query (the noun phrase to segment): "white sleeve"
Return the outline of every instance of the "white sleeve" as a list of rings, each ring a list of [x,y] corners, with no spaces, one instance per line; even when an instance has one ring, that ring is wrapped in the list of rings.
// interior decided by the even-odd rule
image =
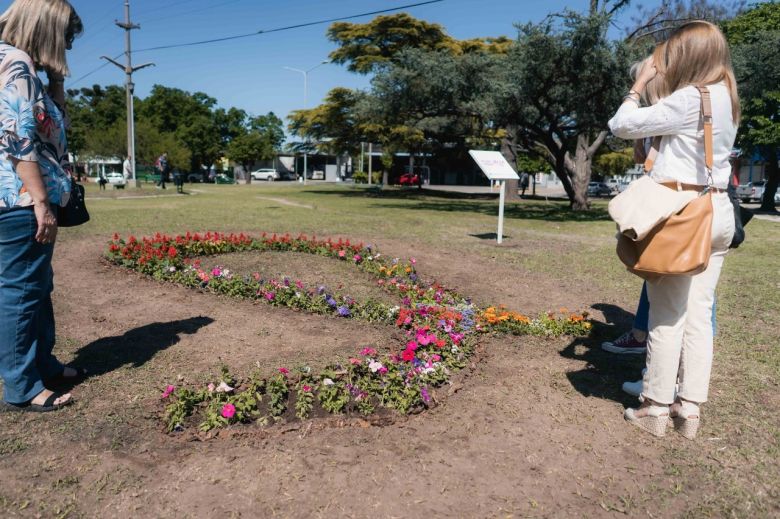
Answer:
[[[688,121],[689,95],[684,91],[687,89],[681,89],[650,107],[641,108],[632,102],[624,102],[620,107],[615,115],[608,123],[610,129],[615,136],[624,139],[639,139],[648,137],[679,134]]]

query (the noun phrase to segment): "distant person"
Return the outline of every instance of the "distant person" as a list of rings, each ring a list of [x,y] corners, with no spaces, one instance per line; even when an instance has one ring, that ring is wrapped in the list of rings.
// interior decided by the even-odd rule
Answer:
[[[104,172],[102,170],[99,174],[98,182],[100,190],[104,190],[106,189],[107,179]]]
[[[86,371],[61,364],[52,353],[56,338],[54,314],[51,297],[53,286],[52,258],[58,230],[55,207],[66,205],[71,193],[71,178],[66,169],[70,167],[66,145],[65,124],[60,107],[65,107],[64,77],[69,73],[65,53],[83,29],[82,22],[71,5],[65,0],[15,0],[0,17],[0,89],[3,101],[0,105],[0,117],[4,130],[0,145],[0,232],[2,243],[0,250],[0,376],[3,381],[3,405],[6,410],[44,412],[57,410],[73,402],[71,394],[54,392],[50,388],[56,382],[72,383],[85,376]],[[26,425],[31,436],[41,432],[41,422]]]
[[[123,162],[123,176],[126,183],[128,183],[132,177],[132,166],[131,161],[128,155]]]
[[[529,186],[529,181],[530,177],[528,173],[527,172],[523,172],[520,177],[521,196],[525,196],[525,193]]]
[[[184,176],[178,168],[173,168],[173,181],[176,188],[177,193],[183,193]]]
[[[160,178],[157,184],[157,188],[166,189],[165,183],[167,179],[169,165],[168,162],[167,152],[164,152],[157,160],[155,164],[155,171],[159,174]]]

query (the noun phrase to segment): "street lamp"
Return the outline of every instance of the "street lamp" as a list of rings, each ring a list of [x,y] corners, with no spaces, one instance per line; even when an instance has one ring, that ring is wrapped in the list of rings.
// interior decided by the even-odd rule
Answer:
[[[292,71],[297,72],[302,74],[304,79],[304,100],[303,107],[305,110],[308,106],[308,73],[323,65],[330,63],[330,60],[325,60],[306,70],[285,66],[282,68]],[[306,185],[307,167],[308,150],[304,148],[303,180],[303,184]]]

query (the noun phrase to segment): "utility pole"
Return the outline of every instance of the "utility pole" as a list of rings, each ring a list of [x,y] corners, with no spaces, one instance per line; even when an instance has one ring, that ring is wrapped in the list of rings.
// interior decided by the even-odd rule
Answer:
[[[125,0],[125,21],[121,22],[117,20],[115,24],[119,27],[125,30],[125,63],[124,65],[107,56],[100,56],[124,71],[126,75],[126,96],[127,118],[127,141],[128,155],[130,159],[132,175],[136,187],[140,187],[136,174],[135,147],[134,110],[134,84],[132,78],[133,72],[150,66],[154,66],[154,63],[148,63],[133,67],[132,62],[131,39],[131,30],[136,29],[140,29],[140,25],[131,23],[130,18],[130,7],[129,0]]]

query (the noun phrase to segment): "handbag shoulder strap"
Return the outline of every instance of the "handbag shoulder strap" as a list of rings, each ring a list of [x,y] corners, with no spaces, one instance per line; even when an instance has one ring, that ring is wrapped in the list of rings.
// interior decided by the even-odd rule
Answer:
[[[703,122],[705,157],[705,165],[710,176],[713,168],[713,138],[712,115],[711,95],[709,89],[705,86],[697,86],[701,96],[701,111]]]
[[[700,110],[703,120],[704,137],[705,159],[705,163],[710,179],[714,162],[713,159],[713,139],[711,94],[707,86],[697,86],[701,96],[701,106]],[[645,160],[644,167],[645,172],[648,173],[652,170],[656,156],[660,147],[662,137],[658,136],[653,138],[653,142]]]

